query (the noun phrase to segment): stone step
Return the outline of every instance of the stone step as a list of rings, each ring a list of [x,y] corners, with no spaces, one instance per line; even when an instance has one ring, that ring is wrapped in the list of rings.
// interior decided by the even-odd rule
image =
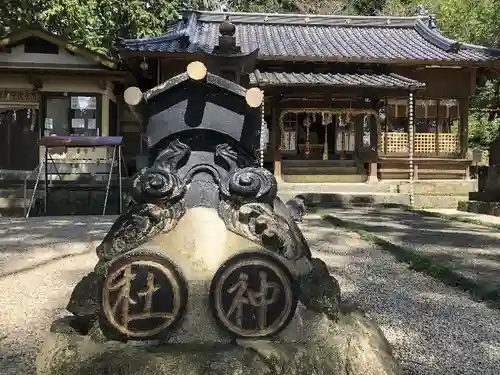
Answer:
[[[305,196],[307,200],[311,205],[321,207],[346,207],[365,206],[388,205],[396,205],[409,206],[410,202],[410,198],[408,194],[380,193],[375,192],[369,193],[348,193],[344,192],[332,193],[304,193],[299,190],[295,191],[282,191],[280,190],[278,194],[284,202],[300,194]],[[414,195],[414,206],[417,208],[458,208],[458,202],[463,200],[465,196],[442,196]]]
[[[0,180],[9,179],[19,180],[23,180],[32,173],[30,172],[32,171],[14,170],[10,170],[0,169]]]
[[[26,191],[26,200],[23,195],[24,195],[23,188],[12,188],[10,189],[0,189],[0,216],[5,217],[20,217],[24,216],[24,208],[29,206],[33,191],[31,188]],[[37,191],[35,199],[41,196],[41,192]],[[33,207],[31,212],[34,213]]]
[[[282,170],[283,174],[288,175],[358,175],[359,171],[357,166],[313,166],[309,167],[287,167]]]
[[[479,201],[463,199],[459,203],[457,209],[460,211],[481,214],[496,216],[500,216],[500,202],[490,201]]]
[[[368,206],[385,204],[406,205],[410,204],[407,196],[402,194],[380,193],[317,193],[305,193],[303,195],[305,196],[309,206],[326,207],[340,207],[363,206]],[[299,193],[296,194],[289,192],[284,193],[280,191],[279,195],[282,200],[286,202],[288,200],[299,194]]]
[[[333,175],[328,174],[310,175],[306,174],[302,175],[296,174],[282,174],[282,178],[284,182],[289,183],[353,183],[361,183],[366,181],[367,177],[363,174],[341,174]]]
[[[421,194],[425,195],[428,194],[432,195],[436,194],[441,195],[467,195],[471,192],[477,189],[477,180],[461,180],[436,180],[428,181],[422,180],[414,181],[413,185],[415,194]],[[403,193],[408,193],[410,188],[410,183],[407,181],[387,181],[391,187],[392,191]]]
[[[282,160],[282,168],[293,167],[332,167],[339,166],[337,167],[348,166],[356,166],[357,162],[354,160]]]
[[[24,207],[24,199],[21,197],[0,197],[0,209],[9,208],[19,208]],[[26,199],[28,205],[29,199],[30,198]]]
[[[299,191],[303,193],[363,193],[384,192],[388,193],[391,192],[386,184],[368,184],[364,182],[350,183],[351,182],[341,183],[319,183],[315,182],[295,183],[291,183],[280,181],[279,186],[279,191],[282,192],[289,192],[287,191],[295,192]]]
[[[457,209],[460,201],[467,199],[467,196],[459,195],[415,195],[414,201],[415,203],[415,207],[420,208],[429,209],[436,208],[448,208]]]
[[[280,190],[299,190],[303,192],[345,193],[374,192],[399,193],[408,194],[410,189],[410,184],[408,180],[398,181],[388,181],[387,180],[372,184],[364,183],[357,183],[307,182],[287,183],[289,182],[280,182],[279,186]],[[459,180],[445,181],[441,180],[431,181],[420,180],[413,183],[414,193],[424,195],[450,195],[465,196],[476,189],[476,181],[472,180]]]

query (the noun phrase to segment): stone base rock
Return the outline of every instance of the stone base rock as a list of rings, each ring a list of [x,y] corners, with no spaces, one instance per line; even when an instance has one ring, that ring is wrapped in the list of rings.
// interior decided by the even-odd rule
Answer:
[[[486,199],[483,201],[476,200],[462,201],[458,202],[458,207],[457,207],[459,211],[481,214],[496,216],[500,216],[500,201],[493,201],[487,197],[481,197],[481,199]],[[500,200],[500,193],[494,193],[498,196],[494,199]],[[488,195],[484,191],[476,194]]]
[[[73,317],[66,317],[54,322],[37,359],[37,375],[86,375],[91,374],[122,375],[237,375],[276,375],[280,374],[309,375],[400,375],[402,371],[392,355],[390,347],[379,328],[362,313],[354,310],[349,311],[344,306],[337,322],[330,320],[324,315],[317,315],[316,323],[311,333],[312,339],[306,343],[282,343],[270,340],[240,340],[227,344],[187,344],[163,345],[156,343],[123,343],[112,341],[102,342],[96,334],[91,332],[84,335],[72,327]]]

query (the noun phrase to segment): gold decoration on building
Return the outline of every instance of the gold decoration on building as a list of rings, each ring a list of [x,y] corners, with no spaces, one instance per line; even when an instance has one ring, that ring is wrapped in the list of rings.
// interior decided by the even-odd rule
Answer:
[[[34,91],[24,90],[0,90],[0,102],[21,103],[38,103],[38,93]]]

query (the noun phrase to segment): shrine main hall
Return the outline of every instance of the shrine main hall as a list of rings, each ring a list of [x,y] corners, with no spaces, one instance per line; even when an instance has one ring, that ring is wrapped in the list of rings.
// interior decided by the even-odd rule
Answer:
[[[476,84],[500,71],[500,50],[462,43],[448,38],[440,33],[435,19],[430,15],[410,17],[377,17],[184,11],[179,19],[168,23],[166,35],[150,38],[121,40],[119,55],[132,71],[143,92],[184,71],[191,61],[202,61],[211,72],[247,87],[260,87],[264,93],[263,119],[269,133],[264,155],[265,165],[281,180],[287,182],[371,182],[388,179],[397,180],[467,180],[473,159],[468,146],[468,127],[470,100],[476,89]],[[230,22],[231,27],[220,27]]]

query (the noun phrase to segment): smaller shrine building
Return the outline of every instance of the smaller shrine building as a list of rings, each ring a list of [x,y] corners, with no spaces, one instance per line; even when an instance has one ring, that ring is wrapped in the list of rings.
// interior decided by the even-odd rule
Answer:
[[[115,93],[122,84],[129,85],[135,81],[130,73],[119,69],[119,61],[79,46],[70,43],[62,37],[41,29],[27,29],[0,38],[0,174],[4,176],[18,172],[31,173],[32,177],[36,177],[35,171],[44,157],[45,147],[40,145],[40,139],[45,136],[65,136],[76,135],[90,137],[116,135],[119,111]],[[60,168],[77,173],[94,171],[90,165],[100,160],[105,163],[109,149],[81,148],[53,154],[54,163],[63,164]],[[75,167],[76,159],[79,165]]]
[[[286,182],[373,182],[382,179],[468,179],[472,155],[468,148],[468,118],[470,97],[474,94],[477,81],[497,74],[500,64],[500,50],[466,44],[451,40],[440,33],[432,16],[398,17],[368,17],[185,11],[180,19],[168,24],[166,36],[122,41],[119,55],[131,70],[144,91],[184,71],[189,62],[197,60],[204,62],[211,72],[248,87],[260,87],[265,93],[263,116],[269,130],[269,141],[265,149],[265,166]],[[234,29],[220,26],[228,22],[234,25]]]

